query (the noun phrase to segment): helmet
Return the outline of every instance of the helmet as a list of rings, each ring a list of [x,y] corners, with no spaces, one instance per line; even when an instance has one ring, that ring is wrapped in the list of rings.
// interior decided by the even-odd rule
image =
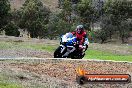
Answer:
[[[77,33],[81,33],[84,29],[83,25],[78,25],[76,29],[76,31]]]

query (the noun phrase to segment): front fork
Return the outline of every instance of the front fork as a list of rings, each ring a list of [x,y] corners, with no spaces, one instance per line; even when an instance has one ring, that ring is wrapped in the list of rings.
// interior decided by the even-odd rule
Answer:
[[[63,57],[64,56],[67,56],[74,51],[75,51],[76,48],[73,46],[69,46],[65,47],[64,45],[59,45],[63,48],[61,50],[61,54],[63,54],[64,53]],[[72,48],[72,50],[67,49],[68,48]],[[65,52],[65,48],[66,50],[67,48],[66,52]]]
[[[60,53],[62,54],[66,48],[64,45],[60,45],[62,48]]]

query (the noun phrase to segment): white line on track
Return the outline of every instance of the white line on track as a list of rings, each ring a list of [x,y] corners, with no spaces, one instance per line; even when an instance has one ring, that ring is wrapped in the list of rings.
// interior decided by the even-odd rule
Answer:
[[[0,60],[23,60],[24,58],[24,60],[28,59],[26,60],[30,59],[34,59],[47,60],[65,60],[78,61],[90,61],[103,62],[113,62],[126,63],[132,63],[132,62],[126,61],[118,61],[110,60],[106,60],[92,59],[77,59],[63,58],[44,58],[30,57],[12,57],[8,58],[0,58]]]

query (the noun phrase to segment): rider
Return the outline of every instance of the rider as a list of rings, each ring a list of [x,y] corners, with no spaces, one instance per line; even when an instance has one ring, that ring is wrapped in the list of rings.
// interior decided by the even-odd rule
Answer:
[[[79,49],[83,50],[83,45],[85,44],[86,45],[86,49],[84,50],[87,50],[89,42],[88,39],[87,34],[84,30],[84,26],[83,25],[79,25],[76,27],[76,31],[72,32],[73,35],[76,35],[76,37],[79,42]]]

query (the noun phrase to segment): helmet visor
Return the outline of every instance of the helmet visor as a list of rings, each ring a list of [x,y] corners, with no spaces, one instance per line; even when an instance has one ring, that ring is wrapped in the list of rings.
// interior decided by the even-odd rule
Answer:
[[[84,29],[82,28],[77,28],[77,32],[80,33],[82,33],[80,32]]]

